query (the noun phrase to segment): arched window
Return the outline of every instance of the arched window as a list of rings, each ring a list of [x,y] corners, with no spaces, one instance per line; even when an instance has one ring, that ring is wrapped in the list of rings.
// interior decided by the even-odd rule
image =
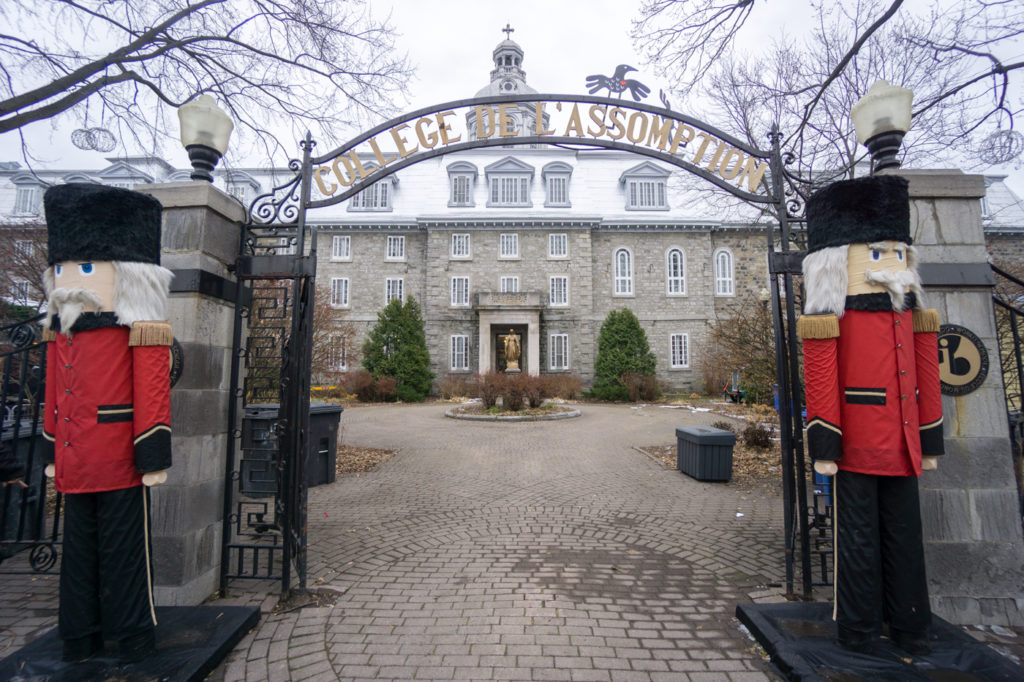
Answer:
[[[614,295],[633,295],[633,273],[632,254],[627,248],[621,248],[615,251],[614,258]]]
[[[731,252],[725,249],[721,249],[715,252],[714,257],[715,295],[722,296],[730,296],[734,294],[733,259]]]
[[[681,249],[673,247],[667,253],[666,273],[667,283],[667,293],[670,295],[685,295],[685,256]]]

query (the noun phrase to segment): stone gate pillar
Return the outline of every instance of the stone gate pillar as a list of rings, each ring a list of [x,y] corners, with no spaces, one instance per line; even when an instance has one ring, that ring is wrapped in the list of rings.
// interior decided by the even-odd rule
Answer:
[[[171,392],[173,464],[167,483],[152,490],[153,545],[156,601],[158,605],[195,605],[217,591],[219,583],[231,349],[236,281],[228,268],[236,262],[244,210],[238,201],[206,182],[179,182],[139,186],[136,190],[153,195],[163,204],[162,265],[174,271],[169,307],[170,323],[183,351],[183,372]]]
[[[938,472],[925,472],[920,479],[922,512],[930,594],[934,612],[952,622],[1024,626],[1024,543],[998,349],[992,299],[994,280],[988,264],[979,203],[985,192],[983,177],[955,171],[901,171],[897,172],[909,180],[912,237],[918,250],[928,306],[938,309],[941,324],[961,324],[983,340],[989,356],[989,376],[976,390],[963,396],[943,396],[945,455],[939,459]]]

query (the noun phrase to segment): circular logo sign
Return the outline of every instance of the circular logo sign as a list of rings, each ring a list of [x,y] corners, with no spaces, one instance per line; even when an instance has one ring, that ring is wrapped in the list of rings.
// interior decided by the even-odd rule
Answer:
[[[938,335],[939,367],[941,390],[943,394],[958,396],[970,393],[977,389],[986,379],[989,369],[989,362],[987,350],[981,340],[971,331],[965,327],[954,324],[945,324],[940,327]]]
[[[183,369],[184,359],[183,349],[178,340],[174,338],[170,347],[170,386],[172,387],[179,381]]]

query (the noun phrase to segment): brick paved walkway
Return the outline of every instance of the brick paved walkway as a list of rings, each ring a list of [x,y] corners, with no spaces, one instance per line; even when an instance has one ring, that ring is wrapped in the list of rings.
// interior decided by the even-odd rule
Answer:
[[[335,679],[766,680],[762,661],[732,617],[735,605],[767,582],[778,582],[783,574],[779,497],[760,499],[731,485],[700,483],[649,460],[631,447],[673,441],[675,427],[709,422],[720,417],[658,407],[584,406],[581,419],[521,424],[473,423],[442,418],[444,406],[350,408],[342,417],[344,442],[398,449],[397,456],[375,472],[310,490],[310,581],[345,590],[333,608],[309,608],[288,614],[268,615],[217,673],[220,680]]]
[[[656,407],[584,405],[580,419],[516,424],[477,423],[445,419],[443,405],[351,408],[342,415],[345,443],[397,449],[399,454],[373,473],[349,476],[309,491],[309,585],[334,588],[342,593],[334,605],[273,614],[276,584],[235,582],[228,602],[263,604],[264,618],[212,676],[215,680],[356,679],[725,680],[771,680],[752,642],[742,633],[732,615],[736,604],[784,577],[779,494],[750,492],[731,484],[702,484],[648,459],[632,447],[673,441],[675,427],[719,420],[711,414]],[[22,578],[0,590],[0,627],[14,633],[16,647],[55,622],[54,579]]]

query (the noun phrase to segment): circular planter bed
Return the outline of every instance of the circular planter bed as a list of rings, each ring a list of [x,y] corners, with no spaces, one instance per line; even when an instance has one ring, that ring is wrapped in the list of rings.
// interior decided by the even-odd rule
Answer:
[[[517,411],[486,411],[480,402],[472,401],[450,408],[444,413],[448,418],[481,421],[522,422],[533,421],[544,421],[573,418],[580,416],[580,411],[572,406],[549,403],[537,408],[527,408]]]

